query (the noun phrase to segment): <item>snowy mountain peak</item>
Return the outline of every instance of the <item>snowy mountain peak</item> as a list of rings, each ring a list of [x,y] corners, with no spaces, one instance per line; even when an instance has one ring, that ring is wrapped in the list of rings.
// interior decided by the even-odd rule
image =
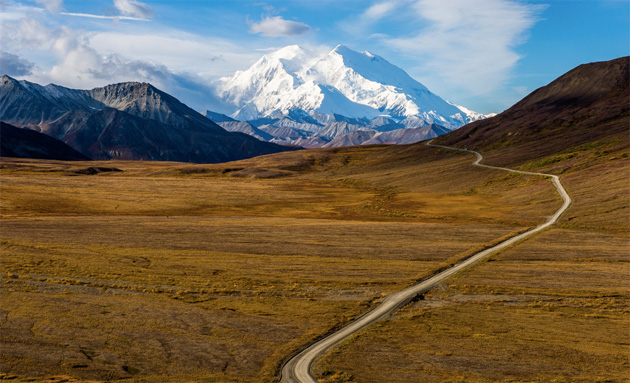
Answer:
[[[296,45],[291,45],[265,55],[245,71],[236,72],[232,77],[221,79],[220,95],[225,102],[232,105],[236,110],[231,116],[236,119],[247,120],[282,115],[298,110],[310,114],[338,114],[353,118],[387,116],[400,120],[409,117],[417,117],[428,124],[435,123],[453,129],[484,116],[452,104],[432,93],[423,85],[409,76],[405,71],[379,56],[369,52],[358,52],[340,44],[323,56],[315,55]]]
[[[390,85],[411,90],[416,89],[422,91],[429,91],[426,87],[412,78],[404,71],[400,68],[392,64],[383,58],[370,52],[356,52],[342,45],[340,45],[331,51],[329,55],[339,55],[342,59],[345,66],[352,69],[365,78],[385,85]]]
[[[348,55],[359,54],[364,55],[370,57],[374,57],[376,56],[372,53],[368,51],[358,52],[353,50],[342,44],[339,44],[329,52],[332,53],[336,53],[343,56],[344,55]]]
[[[330,53],[336,52],[336,53],[340,54],[344,54],[344,52],[352,52],[357,53],[346,46],[342,44],[338,44],[335,48],[332,49]]]
[[[291,60],[297,56],[302,55],[305,53],[304,49],[297,45],[291,45],[282,48],[276,51],[270,53],[262,57],[282,59],[287,59]]]

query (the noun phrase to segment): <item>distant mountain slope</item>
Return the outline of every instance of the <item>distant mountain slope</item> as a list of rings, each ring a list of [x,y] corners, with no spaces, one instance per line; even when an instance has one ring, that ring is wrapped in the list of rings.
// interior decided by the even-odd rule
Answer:
[[[247,122],[234,120],[224,115],[207,111],[205,115],[216,119],[218,124],[229,131],[246,133],[259,139],[284,145],[301,146],[305,148],[350,146],[369,144],[406,144],[420,141],[447,133],[451,130],[436,124],[426,125],[425,121],[415,117],[409,117],[401,122],[385,117],[378,117],[371,120],[364,118],[350,118],[336,114],[329,115],[325,118],[318,114],[318,121],[309,116],[288,115],[280,119],[265,118]]]
[[[372,131],[357,130],[335,138],[328,143],[322,146],[325,147],[333,147],[354,146],[361,145],[373,138],[376,133]]]
[[[222,127],[228,131],[233,132],[238,132],[247,134],[252,136],[260,140],[265,141],[271,141],[274,137],[255,127],[248,122],[234,121],[225,121],[217,123]]]
[[[436,139],[437,143],[482,150],[491,163],[494,157],[500,157],[501,164],[513,164],[553,154],[567,148],[587,144],[599,139],[612,138],[628,141],[630,128],[630,57],[623,57],[611,61],[591,63],[578,66],[547,85],[538,89],[504,112],[496,116],[485,120],[474,122]]]
[[[0,119],[15,125],[42,132],[65,142],[83,154],[94,159],[161,160],[208,163],[240,159],[292,149],[271,143],[260,141],[246,134],[228,132],[202,115],[183,104],[173,97],[146,83],[123,83],[90,90],[74,90],[51,84],[44,86],[3,76],[0,85]]]
[[[201,114],[205,117],[218,124],[220,122],[231,122],[236,121],[236,120],[224,114],[213,112],[209,110],[204,110]]]
[[[419,128],[399,129],[378,133],[369,140],[362,143],[365,144],[408,144],[417,142],[432,138],[448,133],[449,130],[439,125],[433,124],[431,125]]]
[[[72,148],[63,142],[38,132],[32,130],[19,128],[0,121],[0,156],[5,157],[48,159],[70,161],[82,161],[90,159]]]

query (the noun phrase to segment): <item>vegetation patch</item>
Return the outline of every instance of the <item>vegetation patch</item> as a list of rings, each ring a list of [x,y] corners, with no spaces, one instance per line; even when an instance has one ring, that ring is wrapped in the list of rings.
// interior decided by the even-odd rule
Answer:
[[[114,167],[86,167],[88,168],[80,169],[75,171],[76,174],[93,175],[99,174],[101,173],[118,172],[122,172],[122,170]]]

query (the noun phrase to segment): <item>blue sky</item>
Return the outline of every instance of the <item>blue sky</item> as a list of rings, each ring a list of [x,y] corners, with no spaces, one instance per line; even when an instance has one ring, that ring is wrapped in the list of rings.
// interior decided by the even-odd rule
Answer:
[[[149,81],[199,110],[212,106],[212,83],[219,78],[247,68],[265,53],[294,43],[323,53],[341,43],[357,51],[370,51],[399,66],[435,93],[452,102],[483,113],[502,111],[535,89],[546,84],[579,64],[612,59],[630,54],[630,0],[562,0],[540,1],[510,0],[297,0],[293,1],[203,0],[190,1],[74,0],[0,0],[0,72],[43,84],[53,83],[76,88],[90,88],[123,81]]]

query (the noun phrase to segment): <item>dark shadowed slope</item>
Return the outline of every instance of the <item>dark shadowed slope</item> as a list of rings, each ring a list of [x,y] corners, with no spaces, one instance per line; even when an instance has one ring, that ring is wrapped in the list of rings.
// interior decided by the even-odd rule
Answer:
[[[0,119],[14,125],[42,132],[66,143],[85,155],[94,159],[149,160],[161,160],[205,163],[222,162],[253,157],[292,149],[271,143],[262,142],[245,134],[229,132],[167,94],[147,83],[123,83],[90,90],[74,90],[51,84],[44,86],[3,76],[0,83]]]
[[[630,57],[624,57],[614,60],[581,65],[560,77],[548,85],[538,89],[504,112],[492,118],[474,122],[435,140],[436,143],[483,151],[489,162],[503,165],[516,164],[550,155],[571,147],[582,145],[605,138],[628,140],[630,108]]]
[[[27,129],[18,128],[0,121],[0,157],[6,157],[48,159],[71,161],[80,160],[89,160],[89,158],[76,151],[66,144],[58,140],[41,133]]]

